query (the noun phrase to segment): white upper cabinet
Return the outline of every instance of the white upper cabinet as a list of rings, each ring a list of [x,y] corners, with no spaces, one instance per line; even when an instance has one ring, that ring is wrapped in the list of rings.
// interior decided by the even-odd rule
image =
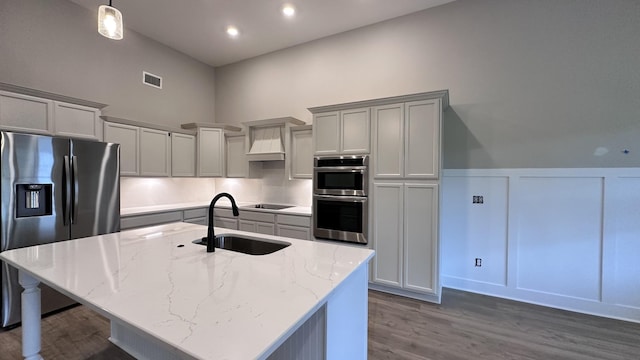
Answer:
[[[145,176],[158,176],[160,177],[171,176],[171,140],[170,133],[166,131],[146,128],[140,128],[140,175]]]
[[[373,135],[374,159],[373,166],[374,178],[400,178],[423,179],[435,179],[439,178],[440,157],[441,99],[436,99],[425,100],[379,106],[373,108]]]
[[[37,97],[0,91],[0,126],[6,130],[25,131],[33,133],[50,134],[53,128],[53,101]]]
[[[171,172],[173,177],[192,177],[196,176],[196,137],[193,135],[173,132],[171,139]]]
[[[313,118],[313,138],[315,154],[320,155],[324,155],[337,154],[339,151],[340,128],[339,121],[339,112],[332,112],[328,113],[316,114]]]
[[[140,174],[139,167],[139,127],[123,124],[107,122],[104,122],[104,141],[107,142],[120,144],[120,174],[124,176],[134,176]]]
[[[219,128],[202,128],[198,128],[198,157],[197,161],[198,167],[198,176],[205,177],[220,177],[224,176],[224,136],[223,129]]]
[[[52,94],[30,89],[15,87],[19,91],[25,91],[26,94],[0,90],[0,128],[7,130],[39,134],[52,135],[89,139],[101,141],[103,137],[103,127],[100,108],[106,105],[83,100]],[[0,88],[6,88],[10,85],[0,83]],[[62,98],[69,101],[61,101]]]
[[[225,176],[225,160],[227,144],[225,137],[225,131],[236,132],[241,131],[240,127],[225,124],[205,123],[188,123],[181,125],[182,129],[187,129],[196,131],[196,174],[200,177],[220,177]],[[231,146],[234,151],[239,150],[240,142],[232,140]],[[234,168],[230,170],[237,175],[241,175],[241,169]],[[241,153],[245,153],[243,148]]]
[[[359,108],[346,110],[315,114],[313,122],[314,152],[317,155],[365,154],[370,152],[370,108]]]
[[[290,179],[311,179],[313,172],[313,156],[312,125],[301,126],[291,127],[291,142]]]
[[[405,177],[410,178],[414,178],[435,179],[439,178],[440,162],[441,134],[441,99],[432,99],[405,103],[405,156],[404,167]]]
[[[340,148],[339,152],[342,154],[361,154],[370,152],[370,108],[362,108],[360,109],[346,110],[340,112],[341,123],[340,124]]]
[[[54,135],[82,138],[101,141],[103,138],[103,124],[100,115],[101,113],[99,109],[56,101],[54,103]]]
[[[245,134],[241,134],[235,135],[225,134],[226,148],[226,177],[233,178],[246,178],[248,175],[248,162],[246,157],[245,142]]]

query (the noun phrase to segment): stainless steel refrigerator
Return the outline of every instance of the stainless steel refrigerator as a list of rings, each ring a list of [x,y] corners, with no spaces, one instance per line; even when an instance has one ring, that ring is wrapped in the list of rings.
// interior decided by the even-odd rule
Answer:
[[[119,145],[94,141],[6,132],[1,132],[1,150],[0,163],[1,173],[0,194],[1,210],[0,251],[120,231]],[[18,283],[17,270],[1,261],[1,281],[0,285],[2,300],[0,317],[2,328],[20,322],[22,289]],[[42,284],[42,312],[46,313],[72,304],[72,300]]]

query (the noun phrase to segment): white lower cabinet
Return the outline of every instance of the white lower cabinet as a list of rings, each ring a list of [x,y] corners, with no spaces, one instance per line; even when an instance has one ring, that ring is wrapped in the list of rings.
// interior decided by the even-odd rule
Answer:
[[[271,213],[243,210],[240,210],[239,230],[258,233],[270,235],[275,235],[275,215]]]
[[[297,226],[285,225],[277,224],[277,235],[279,236],[292,238],[306,240],[310,240],[311,232],[309,227],[301,227]]]
[[[272,223],[268,223],[256,221],[244,220],[239,220],[239,230],[244,231],[257,233],[271,235],[275,235],[275,225]]]
[[[437,183],[419,182],[374,182],[373,196],[375,200],[373,204],[372,237],[373,247],[376,252],[372,265],[372,283],[420,294],[435,296],[439,302],[440,293],[438,277],[438,204],[439,192]]]
[[[311,218],[308,216],[298,216],[294,215],[278,214],[276,217],[276,227],[277,235],[280,236],[293,238],[307,240],[311,240]]]

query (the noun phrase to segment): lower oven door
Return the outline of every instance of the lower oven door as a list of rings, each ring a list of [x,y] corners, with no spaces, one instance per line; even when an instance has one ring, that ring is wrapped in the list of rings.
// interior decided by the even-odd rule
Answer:
[[[368,197],[350,196],[313,195],[313,211],[314,237],[319,238],[367,244],[368,222]]]

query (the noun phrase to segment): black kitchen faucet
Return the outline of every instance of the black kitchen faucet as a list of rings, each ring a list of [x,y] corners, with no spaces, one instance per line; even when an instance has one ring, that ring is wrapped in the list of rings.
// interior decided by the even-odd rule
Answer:
[[[208,226],[207,237],[202,239],[204,240],[206,239],[207,248],[207,252],[215,252],[215,245],[214,222],[214,215],[213,217],[215,203],[222,197],[227,197],[231,202],[233,214],[235,216],[239,216],[239,212],[238,208],[234,199],[230,194],[226,193],[218,193],[212,200],[209,207],[208,220]]]

